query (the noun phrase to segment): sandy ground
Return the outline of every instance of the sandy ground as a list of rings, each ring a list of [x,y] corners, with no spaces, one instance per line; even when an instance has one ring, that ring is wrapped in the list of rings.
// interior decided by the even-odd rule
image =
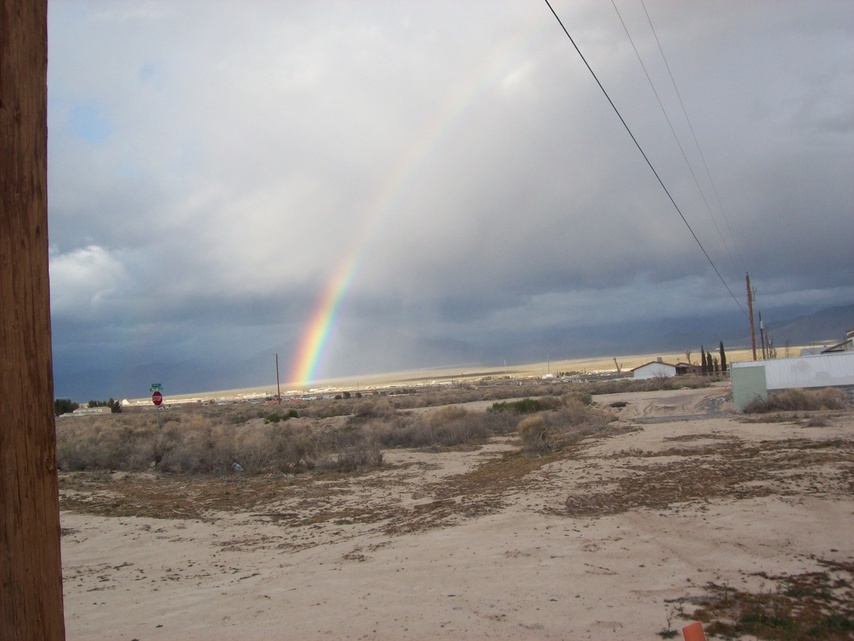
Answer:
[[[110,510],[62,511],[66,625],[68,640],[380,639],[657,639],[659,630],[684,626],[710,583],[746,590],[771,590],[767,576],[818,571],[825,561],[852,563],[854,553],[854,416],[839,413],[811,428],[806,420],[748,424],[730,413],[725,389],[597,396],[599,405],[627,401],[613,435],[588,439],[565,452],[538,460],[505,456],[519,447],[512,439],[500,439],[472,451],[388,451],[384,469],[362,475],[269,480],[236,477],[209,481],[236,498],[228,509],[205,509],[201,493],[192,512],[161,510],[156,519],[140,504],[138,516],[105,516]],[[149,487],[161,496],[196,490],[156,476],[117,476],[91,490],[92,506],[121,505],[124,489]],[[243,502],[245,488],[266,482],[271,489],[260,502]]]

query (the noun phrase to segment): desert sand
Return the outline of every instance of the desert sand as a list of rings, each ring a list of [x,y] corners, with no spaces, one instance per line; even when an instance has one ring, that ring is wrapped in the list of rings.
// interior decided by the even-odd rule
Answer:
[[[684,627],[713,584],[753,592],[778,590],[773,577],[825,570],[828,563],[854,563],[854,419],[851,412],[834,413],[820,420],[749,423],[733,414],[726,387],[595,397],[599,406],[625,400],[614,431],[542,459],[502,458],[519,447],[513,438],[496,439],[477,449],[442,451],[388,450],[383,469],[362,474],[196,480],[116,473],[93,485],[61,483],[63,495],[92,508],[61,512],[67,638],[71,640],[378,639],[657,639],[660,631]],[[138,498],[147,492],[156,506]]]

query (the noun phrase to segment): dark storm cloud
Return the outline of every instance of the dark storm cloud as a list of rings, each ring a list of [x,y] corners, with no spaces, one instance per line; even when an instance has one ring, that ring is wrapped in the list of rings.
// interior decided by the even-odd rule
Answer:
[[[228,341],[236,353],[297,344],[321,294],[343,260],[356,253],[359,267],[341,307],[340,330],[323,373],[357,369],[365,353],[345,344],[382,327],[414,341],[476,341],[478,336],[605,323],[611,319],[671,317],[722,305],[742,314],[546,7],[522,1],[455,3],[192,3],[178,2],[110,3],[56,0],[50,14],[49,155],[52,292],[56,354],[114,354],[103,362],[146,358],[157,335],[183,358]],[[767,309],[800,300],[818,306],[850,301],[854,148],[854,8],[849,2],[719,3],[656,3],[647,7],[680,94],[672,86],[641,4],[622,0],[616,4],[653,80],[702,189],[699,193],[614,9],[608,2],[554,4],[731,290],[741,296],[744,272],[749,270]],[[681,114],[680,96],[692,120],[693,134]],[[396,350],[417,362],[417,350],[402,347]]]

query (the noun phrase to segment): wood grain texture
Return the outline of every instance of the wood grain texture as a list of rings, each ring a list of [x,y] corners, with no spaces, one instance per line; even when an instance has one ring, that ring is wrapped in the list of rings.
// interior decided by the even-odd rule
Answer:
[[[58,494],[55,458],[48,263],[47,210],[47,0],[0,0],[0,400],[0,626],[0,640],[9,641],[37,639],[54,640],[65,638],[63,613]]]

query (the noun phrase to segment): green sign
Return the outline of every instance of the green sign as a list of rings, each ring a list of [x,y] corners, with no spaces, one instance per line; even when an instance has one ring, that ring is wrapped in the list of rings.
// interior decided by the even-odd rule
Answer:
[[[152,383],[150,389],[151,392],[158,391],[162,391],[162,385],[159,383]]]

